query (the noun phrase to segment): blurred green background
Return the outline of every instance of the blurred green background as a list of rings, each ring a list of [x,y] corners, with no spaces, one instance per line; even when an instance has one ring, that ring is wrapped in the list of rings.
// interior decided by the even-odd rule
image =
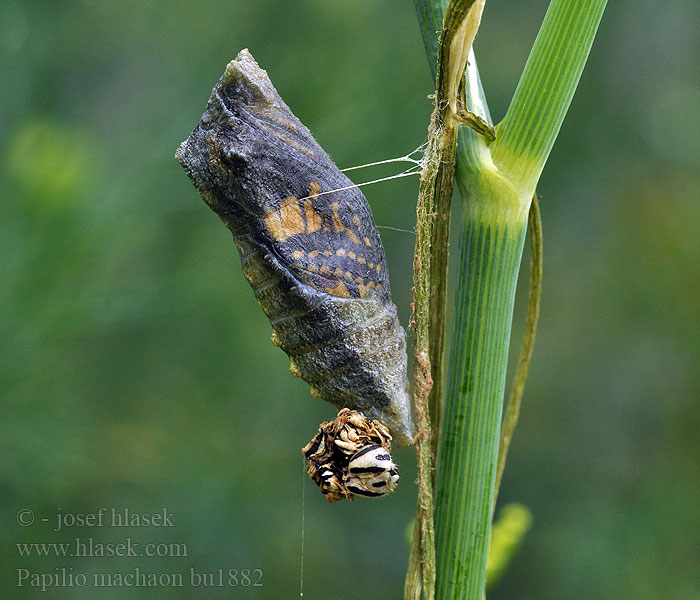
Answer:
[[[333,412],[331,406],[310,398],[306,384],[289,376],[287,357],[269,343],[270,327],[244,279],[230,234],[197,195],[172,154],[198,121],[214,82],[241,48],[249,48],[289,105],[341,167],[403,155],[423,142],[430,110],[431,81],[412,3],[399,1],[195,2],[4,0],[0,6],[0,270],[0,457],[0,546],[3,598],[290,598],[299,595],[304,507],[304,598],[400,598],[408,553],[405,535],[415,508],[413,449],[396,450],[403,483],[391,498],[329,506],[304,474],[300,449]],[[514,440],[500,500],[522,502],[533,511],[534,525],[512,565],[490,596],[495,599],[700,599],[700,376],[700,57],[697,5],[619,0],[610,3],[576,96],[539,187],[545,234],[545,281],[541,323],[520,427]],[[548,2],[488,1],[476,49],[491,111],[496,119],[503,115]],[[185,573],[185,587],[109,588],[51,586],[46,593],[18,582],[18,569],[53,575],[135,572]],[[187,557],[20,557],[17,543],[74,543],[75,537],[100,543],[185,544]],[[379,226],[410,230],[413,226],[417,179],[381,183],[365,190]],[[173,528],[56,527],[56,514],[94,513],[101,507],[173,514]],[[387,251],[395,300],[405,325],[409,315],[413,235],[380,228]],[[264,587],[190,587],[188,571],[262,569]],[[23,528],[16,520],[20,509],[33,510],[35,522]],[[514,335],[519,338],[525,306],[520,298]]]

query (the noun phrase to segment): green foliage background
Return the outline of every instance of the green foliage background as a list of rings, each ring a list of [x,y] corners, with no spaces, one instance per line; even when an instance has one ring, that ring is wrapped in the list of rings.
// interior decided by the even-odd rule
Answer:
[[[230,234],[197,196],[172,154],[195,124],[223,67],[243,47],[249,48],[289,105],[341,167],[405,154],[423,142],[430,111],[430,76],[411,3],[395,1],[191,2],[5,0],[0,7],[0,340],[0,561],[4,598],[288,598],[299,594],[303,495],[305,499],[304,593],[307,598],[400,598],[408,551],[405,537],[415,503],[413,450],[397,450],[403,483],[391,498],[328,506],[304,475],[300,450],[333,409],[309,397],[307,385],[289,376],[286,356],[269,343],[270,328],[243,278]],[[545,281],[541,324],[523,412],[501,492],[501,501],[521,501],[533,511],[535,523],[516,559],[491,598],[700,599],[700,411],[700,175],[700,52],[694,4],[620,0],[609,5],[580,87],[539,186],[545,233]],[[546,8],[546,1],[489,1],[476,48],[493,117],[503,115]],[[262,568],[263,588],[51,588],[47,594],[16,585],[18,567],[39,573],[131,572],[160,573]],[[187,544],[188,557],[18,557],[17,542],[72,542],[77,536],[104,543],[125,540]],[[164,507],[175,515],[173,528],[76,528],[54,532],[56,513],[93,513],[102,506],[153,514]],[[379,226],[412,229],[417,179],[378,184],[366,190]],[[389,260],[395,301],[406,325],[409,314],[413,235],[381,228]],[[25,507],[35,512],[35,524],[21,528],[15,514]]]

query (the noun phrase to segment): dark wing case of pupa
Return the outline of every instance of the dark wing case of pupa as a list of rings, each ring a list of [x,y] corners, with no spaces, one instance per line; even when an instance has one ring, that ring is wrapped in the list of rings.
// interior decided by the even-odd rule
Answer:
[[[387,424],[397,444],[410,444],[413,432],[407,389],[405,335],[392,304],[385,254],[366,198],[336,166],[278,95],[268,77],[245,49],[230,63],[215,87],[199,124],[175,154],[200,194],[233,233],[245,276],[272,325],[272,341],[289,355],[291,373],[310,383],[312,395],[332,403],[338,409],[348,407]],[[326,194],[320,192],[350,188]]]

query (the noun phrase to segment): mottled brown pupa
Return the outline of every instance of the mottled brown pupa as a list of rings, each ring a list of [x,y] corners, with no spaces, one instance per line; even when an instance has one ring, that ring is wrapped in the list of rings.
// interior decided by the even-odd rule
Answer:
[[[214,88],[202,118],[186,141],[182,143],[175,154],[202,197],[232,232],[245,275],[273,328],[272,341],[290,356],[290,372],[311,384],[311,394],[340,408],[347,407],[387,424],[397,444],[411,444],[413,431],[407,387],[405,335],[392,302],[385,254],[366,198],[337,167],[277,94],[269,79],[246,49],[231,62]],[[327,194],[321,192],[349,188]]]

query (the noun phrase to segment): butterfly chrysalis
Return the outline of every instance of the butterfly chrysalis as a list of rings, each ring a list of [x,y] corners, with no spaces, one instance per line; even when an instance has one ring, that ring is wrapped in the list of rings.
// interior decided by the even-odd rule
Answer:
[[[230,64],[214,88],[202,118],[186,141],[182,143],[175,154],[202,197],[232,232],[245,275],[272,326],[272,341],[289,355],[291,373],[309,382],[312,395],[330,402],[338,408],[349,407],[385,424],[399,445],[411,444],[413,432],[407,389],[405,335],[392,302],[384,251],[365,197],[336,166],[278,95],[269,78],[245,49]]]

